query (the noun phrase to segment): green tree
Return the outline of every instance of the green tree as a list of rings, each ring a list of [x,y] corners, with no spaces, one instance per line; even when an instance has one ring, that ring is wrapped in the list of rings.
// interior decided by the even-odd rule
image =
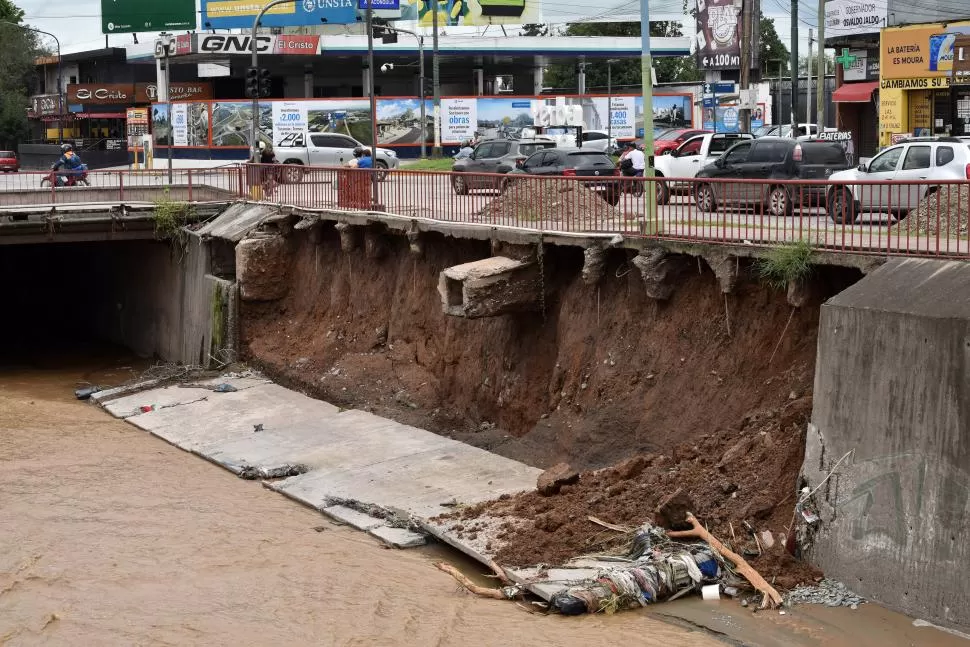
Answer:
[[[0,145],[5,148],[12,148],[29,137],[29,128],[26,115],[28,104],[28,98],[37,81],[37,74],[34,60],[40,52],[35,34],[8,23],[21,24],[24,12],[9,0],[0,0],[0,22],[0,43]]]
[[[762,12],[760,16],[760,54],[761,68],[766,71],[769,76],[778,69],[778,61],[784,61],[786,71],[790,63],[790,54],[788,49],[781,40],[775,28],[774,19],[766,17]]]

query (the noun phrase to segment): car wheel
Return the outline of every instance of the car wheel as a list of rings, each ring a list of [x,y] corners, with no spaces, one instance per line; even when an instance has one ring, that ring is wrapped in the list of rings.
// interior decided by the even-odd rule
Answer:
[[[853,224],[856,222],[858,209],[854,199],[849,189],[845,188],[832,190],[829,194],[826,209],[831,220],[837,224]]]
[[[387,163],[379,160],[375,162],[376,175],[378,182],[384,182],[388,178],[389,174],[389,168]]]
[[[716,199],[714,194],[713,187],[709,184],[699,184],[695,190],[695,199],[696,205],[701,212],[713,212],[716,208]]]
[[[454,192],[458,195],[467,195],[469,192],[469,188],[466,179],[461,175],[455,174],[452,178],[452,184]]]
[[[303,180],[305,173],[301,162],[294,160],[288,160],[284,162],[284,167],[281,175],[282,183],[287,184],[297,184]]]
[[[661,178],[664,176],[658,176],[656,183],[656,201],[658,205],[664,205],[669,203],[671,196],[670,188],[666,182]]]
[[[768,191],[767,202],[768,210],[770,215],[778,217],[783,217],[790,216],[792,212],[792,201],[787,187],[781,186],[774,186]]]

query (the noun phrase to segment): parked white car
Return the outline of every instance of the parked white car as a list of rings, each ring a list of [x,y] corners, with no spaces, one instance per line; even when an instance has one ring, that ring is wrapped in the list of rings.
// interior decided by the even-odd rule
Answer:
[[[689,186],[683,179],[695,177],[700,169],[716,160],[724,152],[736,143],[754,138],[751,134],[719,133],[696,135],[688,139],[675,149],[669,149],[666,153],[655,158],[655,175],[659,178],[676,178],[677,180],[657,181],[657,196],[658,204],[668,204],[673,189]]]
[[[614,137],[610,137],[609,132],[598,130],[584,130],[582,136],[582,148],[587,148],[597,150],[605,153],[610,154],[619,149],[619,145],[618,140]]]
[[[307,133],[304,137],[295,139],[295,146],[277,145],[275,151],[278,161],[288,166],[284,173],[284,181],[288,183],[299,182],[303,176],[303,170],[299,166],[316,166],[337,167],[342,166],[351,160],[355,149],[371,147],[347,135],[336,133]],[[394,150],[378,148],[374,161],[374,169],[392,170],[399,168],[400,162]],[[380,174],[382,180],[385,174]]]
[[[970,180],[970,145],[956,137],[911,138],[885,149],[868,162],[860,164],[858,168],[832,174],[828,179],[842,183],[861,181],[883,181],[884,185],[858,184],[830,186],[827,193],[827,211],[834,222],[842,224],[854,223],[861,212],[888,212],[901,219],[928,194],[940,189],[928,183],[912,184],[928,180]]]

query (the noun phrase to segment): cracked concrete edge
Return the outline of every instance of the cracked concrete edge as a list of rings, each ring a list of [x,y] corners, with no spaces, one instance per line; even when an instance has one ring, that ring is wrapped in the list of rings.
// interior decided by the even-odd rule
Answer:
[[[91,395],[90,401],[96,405],[104,409],[104,404],[113,400],[161,386],[163,379],[153,379],[104,390]]]

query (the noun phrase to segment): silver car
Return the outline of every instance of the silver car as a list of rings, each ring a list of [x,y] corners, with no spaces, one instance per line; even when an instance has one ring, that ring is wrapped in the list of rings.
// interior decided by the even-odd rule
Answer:
[[[454,161],[452,180],[454,192],[459,195],[467,194],[470,190],[483,188],[500,189],[502,184],[501,179],[495,176],[506,174],[519,167],[524,160],[537,151],[557,147],[556,141],[546,137],[537,137],[529,139],[510,140],[506,139],[494,139],[479,143],[470,157]]]

